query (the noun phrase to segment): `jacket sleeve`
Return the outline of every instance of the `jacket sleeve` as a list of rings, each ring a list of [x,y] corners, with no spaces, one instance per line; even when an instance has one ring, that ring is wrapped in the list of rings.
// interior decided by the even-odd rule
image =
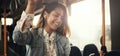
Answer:
[[[29,31],[30,27],[30,26],[34,16],[33,14],[26,14],[23,10],[22,16],[21,14],[21,19],[17,21],[17,26],[16,24],[15,28],[13,32],[13,36],[12,36],[15,43],[17,43],[21,45],[29,44],[31,40],[32,36],[32,34],[30,30]],[[27,23],[26,24],[26,22],[27,22]]]
[[[66,40],[64,48],[65,52],[65,56],[69,56],[70,54],[70,49],[71,51],[69,40],[67,37]]]

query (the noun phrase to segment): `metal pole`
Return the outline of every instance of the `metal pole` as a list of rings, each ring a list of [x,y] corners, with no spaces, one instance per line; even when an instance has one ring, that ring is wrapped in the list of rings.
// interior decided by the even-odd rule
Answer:
[[[6,34],[6,0],[4,0],[4,56],[7,56],[7,42],[6,39],[7,41]]]
[[[102,46],[105,46],[105,0],[102,0]],[[103,56],[103,51],[101,49],[100,54],[100,56]]]

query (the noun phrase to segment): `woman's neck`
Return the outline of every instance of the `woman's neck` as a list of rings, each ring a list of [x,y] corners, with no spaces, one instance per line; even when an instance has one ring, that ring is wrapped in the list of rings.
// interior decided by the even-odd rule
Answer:
[[[50,34],[54,31],[50,29],[51,28],[46,27],[44,28],[46,32],[50,35],[52,35]]]

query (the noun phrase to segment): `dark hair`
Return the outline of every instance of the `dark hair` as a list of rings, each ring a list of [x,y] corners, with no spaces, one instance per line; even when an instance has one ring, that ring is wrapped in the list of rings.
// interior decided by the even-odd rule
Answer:
[[[57,33],[62,35],[67,36],[67,33],[70,37],[70,31],[67,20],[67,12],[65,6],[57,2],[54,2],[47,4],[44,9],[41,15],[39,22],[37,26],[41,28],[44,28],[46,20],[45,21],[44,14],[45,12],[50,13],[55,9],[57,8],[61,8],[64,12],[64,19],[62,19],[63,23],[62,23],[61,27],[59,27],[56,31]]]

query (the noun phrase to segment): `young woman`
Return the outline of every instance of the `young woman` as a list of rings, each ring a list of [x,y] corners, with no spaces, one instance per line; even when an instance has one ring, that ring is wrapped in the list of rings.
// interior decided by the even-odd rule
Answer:
[[[67,22],[67,14],[66,9],[62,4],[54,2],[46,5],[46,6],[42,13],[38,24],[36,28],[34,28],[30,29],[30,26],[34,16],[34,11],[36,7],[35,7],[36,5],[35,4],[39,1],[37,0],[28,0],[28,2],[26,10],[22,12],[21,19],[18,21],[13,33],[13,38],[15,43],[22,45],[26,45],[29,46],[27,53],[26,51],[27,56],[69,56],[70,52],[70,47],[69,40],[66,36],[70,34],[70,32]]]

